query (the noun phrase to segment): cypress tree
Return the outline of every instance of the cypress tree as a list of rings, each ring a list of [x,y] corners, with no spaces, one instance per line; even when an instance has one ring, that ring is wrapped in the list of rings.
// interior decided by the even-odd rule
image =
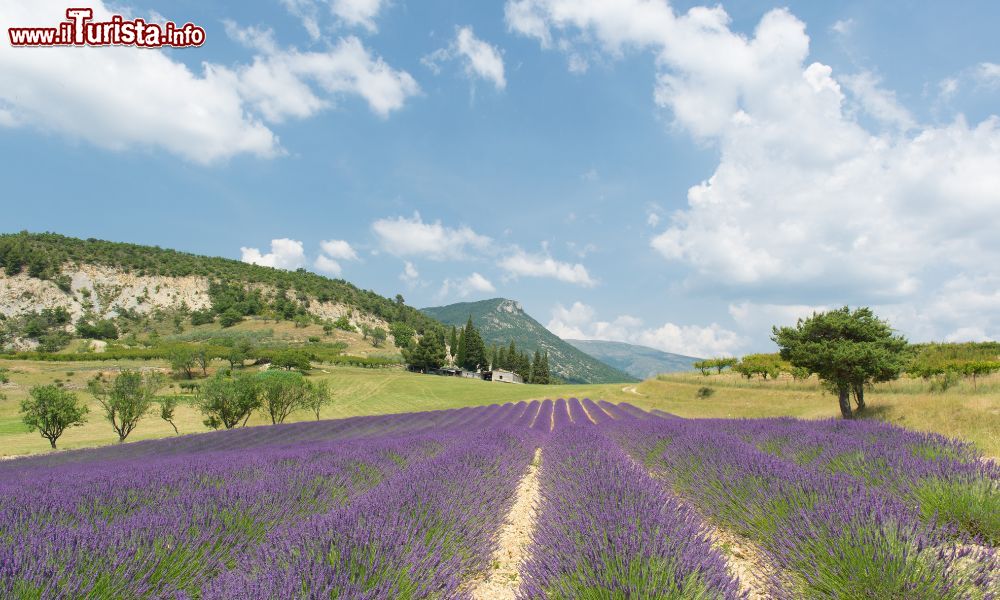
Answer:
[[[458,336],[457,349],[454,361],[456,365],[462,368],[465,368],[467,354],[466,347],[466,333],[464,329],[459,332]]]
[[[474,326],[470,315],[464,331],[464,361],[459,359],[461,366],[469,370],[477,370],[478,368],[486,366],[485,345],[478,331]]]
[[[449,344],[449,353],[453,360],[455,358],[458,350],[458,335],[456,327],[452,326],[450,335]]]

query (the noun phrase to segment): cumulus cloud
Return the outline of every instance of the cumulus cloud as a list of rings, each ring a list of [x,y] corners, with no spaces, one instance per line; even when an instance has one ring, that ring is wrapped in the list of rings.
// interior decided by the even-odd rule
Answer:
[[[451,60],[458,60],[462,62],[466,75],[471,79],[479,78],[491,82],[497,90],[506,88],[505,69],[501,51],[496,47],[476,37],[471,27],[465,26],[457,29],[455,38],[447,47],[439,49],[423,58],[422,62],[436,73],[441,72],[439,63]]]
[[[321,36],[323,28],[322,23],[327,13],[333,18],[335,26],[352,27],[360,27],[372,33],[377,31],[376,19],[383,8],[388,4],[387,0],[282,0],[282,3],[290,13],[300,19],[305,29],[314,40],[318,40]]]
[[[746,344],[747,340],[738,334],[713,323],[705,327],[693,325],[678,325],[668,322],[659,326],[645,327],[641,319],[628,315],[621,315],[610,321],[599,320],[593,307],[575,301],[569,308],[558,303],[552,311],[552,317],[547,326],[550,331],[563,339],[591,339],[623,342],[651,347],[668,352],[698,357],[732,355]]]
[[[307,118],[324,109],[334,106],[337,98],[346,95],[357,95],[364,99],[374,113],[383,118],[403,107],[407,99],[420,91],[414,78],[404,71],[394,69],[377,56],[373,56],[359,39],[353,36],[342,38],[332,49],[321,52],[302,52],[295,49],[277,49],[270,30],[263,32],[257,28],[242,29],[231,24],[226,28],[231,36],[261,52],[252,63],[221,72],[256,111],[269,121],[279,123],[289,118]]]
[[[332,105],[339,96],[360,95],[377,115],[383,116],[401,107],[406,99],[419,91],[410,74],[393,69],[369,53],[357,38],[347,37],[327,51],[306,53],[278,48],[271,31],[258,28],[241,29],[230,22],[226,28],[230,35],[256,53],[252,63],[229,66],[206,62],[197,70],[171,58],[169,52],[103,47],[12,48],[5,35],[0,41],[0,127],[30,127],[84,141],[114,151],[156,148],[200,164],[211,164],[243,153],[267,159],[284,154],[277,135],[265,122],[277,123],[289,118],[304,118]],[[65,19],[66,4],[50,0],[24,3],[0,4],[0,22],[28,26],[52,25]],[[111,13],[104,1],[85,2],[94,9],[94,20],[109,20]]]
[[[346,240],[327,240],[321,242],[320,246],[323,253],[334,259],[341,260],[358,260],[358,255],[352,246]]]
[[[418,281],[420,275],[415,265],[409,261],[404,261],[404,270],[399,274],[399,279],[409,284],[412,284]]]
[[[593,287],[597,282],[591,277],[584,264],[561,262],[551,257],[547,252],[538,254],[528,253],[516,247],[513,252],[500,260],[499,265],[509,274],[514,277],[524,276],[528,277],[549,278],[586,287]]]
[[[271,253],[263,254],[258,248],[246,247],[241,247],[241,260],[247,263],[289,270],[300,268],[305,264],[305,255],[302,241],[285,238],[271,240]]]
[[[379,219],[372,224],[372,229],[378,239],[381,248],[390,254],[400,257],[421,256],[435,260],[462,258],[471,250],[485,250],[491,243],[490,238],[477,233],[467,226],[452,228],[444,226],[440,220],[432,223],[425,223],[418,212],[411,218],[402,217]]]
[[[473,272],[470,276],[459,280],[445,279],[441,288],[438,294],[439,299],[444,299],[451,295],[456,295],[459,297],[464,298],[471,295],[492,293],[496,291],[494,285],[487,279],[477,272]]]
[[[995,234],[1000,215],[1000,119],[994,115],[972,125],[959,116],[941,125],[921,125],[871,73],[838,77],[830,66],[808,60],[809,42],[804,23],[783,8],[766,13],[750,36],[731,30],[729,15],[720,7],[696,7],[677,15],[664,0],[509,0],[506,19],[511,30],[538,39],[542,46],[574,49],[585,44],[613,57],[640,50],[656,57],[653,103],[672,114],[674,125],[697,140],[717,147],[721,158],[711,177],[689,188],[686,207],[673,214],[651,246],[665,258],[690,268],[689,285],[722,287],[760,297],[807,304],[817,298],[835,298],[844,303],[910,307],[931,302],[948,284],[950,274],[1000,276],[1000,237]],[[948,332],[948,318],[939,314],[931,328],[937,336]],[[990,63],[976,71],[981,86],[995,72]],[[874,118],[870,125],[858,120],[861,112]],[[985,308],[995,316],[1000,308]]]
[[[359,259],[356,252],[347,241],[341,240],[327,240],[320,243],[321,253],[316,259],[314,263],[315,268],[322,272],[336,276],[341,275],[342,271],[341,261],[354,261]]]

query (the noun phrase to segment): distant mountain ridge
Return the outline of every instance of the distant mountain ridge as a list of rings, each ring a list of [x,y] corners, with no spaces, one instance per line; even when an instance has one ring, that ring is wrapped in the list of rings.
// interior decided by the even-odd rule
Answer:
[[[549,353],[549,363],[552,374],[568,382],[579,383],[607,383],[636,381],[631,375],[606,364],[571,345],[555,335],[526,313],[517,301],[501,298],[474,302],[465,302],[439,307],[423,308],[423,313],[448,325],[463,326],[471,315],[473,322],[487,344],[508,344],[512,339],[519,350],[532,352],[539,350]]]
[[[569,344],[609,365],[640,379],[648,379],[662,373],[667,373],[694,370],[693,363],[702,359],[662,351],[649,347],[611,341],[565,339]]]

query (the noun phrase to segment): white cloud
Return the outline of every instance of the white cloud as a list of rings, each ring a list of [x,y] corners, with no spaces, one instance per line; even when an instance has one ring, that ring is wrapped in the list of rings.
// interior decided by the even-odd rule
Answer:
[[[217,65],[205,63],[200,74],[171,59],[168,52],[111,47],[12,48],[5,34],[0,42],[0,104],[10,116],[3,124],[28,126],[82,140],[112,150],[158,147],[197,163],[209,163],[244,153],[266,158],[280,155],[280,146],[274,133],[246,111],[243,99]],[[8,2],[0,4],[0,22],[6,25],[51,26],[65,19],[66,4],[51,0],[24,3]],[[101,1],[84,3],[94,8],[94,20],[108,20],[111,14]]]
[[[419,272],[413,263],[409,261],[404,261],[404,271],[399,275],[399,279],[409,284],[415,283],[419,278]]]
[[[411,219],[401,216],[394,218],[379,219],[372,224],[372,228],[383,250],[395,256],[403,257],[410,256],[422,256],[435,260],[463,258],[469,250],[485,250],[491,243],[490,238],[477,233],[467,226],[452,228],[442,225],[441,220],[426,224],[417,212]]]
[[[540,254],[531,254],[517,248],[512,253],[500,260],[499,265],[510,275],[516,277],[520,276],[531,277],[549,278],[586,287],[592,287],[597,283],[590,275],[585,266],[579,263],[572,264],[555,260],[547,252]]]
[[[973,72],[974,77],[978,83],[987,87],[995,87],[1000,86],[1000,64],[984,62],[977,65]]]
[[[954,275],[1000,277],[1000,237],[996,233],[1000,212],[1000,118],[993,116],[972,125],[959,116],[946,125],[919,125],[891,92],[880,87],[872,76],[835,77],[832,67],[808,60],[809,41],[804,24],[785,9],[767,12],[750,36],[730,29],[730,18],[721,7],[697,7],[678,15],[663,0],[510,0],[506,18],[512,30],[539,39],[543,46],[597,46],[612,57],[631,51],[648,51],[656,57],[654,103],[672,114],[675,127],[719,149],[720,161],[711,177],[689,189],[686,208],[675,213],[651,246],[666,258],[690,267],[689,285],[722,287],[805,305],[814,298],[837,298],[848,303],[912,308],[935,300]],[[947,333],[951,319],[942,313],[930,317],[929,331]],[[852,108],[855,102],[876,119],[873,125],[861,124]],[[989,65],[977,67],[980,81],[995,72]]]
[[[387,0],[281,0],[283,4],[290,13],[300,19],[303,25],[313,40],[317,40],[321,37],[323,28],[321,22],[324,13],[328,12],[335,21],[337,26],[352,27],[361,27],[372,33],[377,32],[376,18],[384,7],[388,4]]]
[[[646,221],[648,226],[656,228],[660,221],[661,217],[655,212],[649,212],[647,215],[647,219]]]
[[[302,242],[286,238],[271,240],[271,252],[263,255],[258,248],[241,247],[241,260],[247,263],[289,270],[297,269],[305,264],[305,255]]]
[[[747,339],[714,323],[706,327],[665,323],[657,327],[645,327],[641,319],[627,315],[621,315],[610,321],[601,321],[596,318],[596,312],[592,307],[576,301],[568,308],[560,304],[553,309],[552,316],[547,328],[559,337],[566,339],[591,339],[617,341],[646,346],[669,352],[698,357],[731,355],[746,345]]]
[[[319,271],[338,276],[342,274],[342,266],[340,261],[353,261],[360,260],[356,252],[347,241],[341,240],[326,240],[320,242],[321,253],[315,260],[314,265]]]
[[[387,0],[333,0],[330,5],[331,12],[346,24],[353,26],[360,26],[372,31],[376,31],[375,19],[386,4]]]
[[[853,18],[848,18],[835,21],[831,27],[831,30],[841,35],[849,35],[853,30],[856,24]]]
[[[908,110],[899,104],[893,92],[880,87],[880,79],[872,73],[865,71],[856,75],[841,77],[846,86],[856,98],[865,112],[882,122],[886,124],[895,126],[902,130],[907,130],[916,126],[916,122]]]
[[[330,50],[323,52],[301,52],[295,49],[279,50],[274,46],[272,34],[252,28],[246,30],[230,25],[226,30],[237,40],[251,45],[263,54],[256,55],[252,63],[226,72],[227,77],[245,100],[269,121],[279,123],[289,118],[305,118],[334,105],[337,98],[346,95],[357,95],[364,99],[374,113],[383,118],[402,108],[408,98],[419,93],[419,87],[413,77],[404,71],[393,69],[380,58],[371,54],[357,37],[350,36],[342,39]]]
[[[444,299],[453,293],[462,299],[471,295],[492,293],[497,291],[492,283],[478,272],[474,272],[470,276],[459,280],[445,279],[441,288],[438,294],[438,299]]]
[[[309,117],[344,95],[361,95],[376,114],[384,117],[420,90],[409,74],[394,69],[370,54],[356,38],[345,38],[328,51],[307,53],[279,49],[270,30],[225,24],[228,34],[257,53],[251,64],[223,65],[205,62],[197,70],[171,58],[171,52],[114,47],[11,48],[5,35],[0,44],[0,126],[24,126],[59,134],[115,151],[157,148],[196,163],[212,164],[243,153],[267,159],[284,154],[277,136],[264,122]],[[0,4],[0,22],[28,26],[51,26],[65,19],[66,4],[50,0]],[[103,1],[91,0],[95,20],[109,20],[111,13]]]
[[[470,79],[479,78],[493,83],[496,89],[501,90],[506,87],[505,70],[501,51],[495,46],[491,45],[476,37],[471,27],[465,26],[457,29],[455,38],[447,47],[439,49],[423,58],[422,62],[436,73],[440,72],[439,62],[457,59],[463,63],[465,72]]]
[[[314,260],[314,266],[318,271],[335,276],[340,276],[342,273],[342,266],[339,261],[321,254]]]
[[[358,255],[352,246],[346,240],[326,240],[321,242],[320,246],[323,253],[334,259],[341,260],[358,260]]]

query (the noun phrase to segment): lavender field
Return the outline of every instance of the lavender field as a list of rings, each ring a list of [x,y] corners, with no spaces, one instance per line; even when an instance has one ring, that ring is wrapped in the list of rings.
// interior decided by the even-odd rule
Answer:
[[[873,422],[761,420],[687,420],[622,404],[561,400],[249,428],[0,462],[0,598],[594,598],[992,598],[1000,591],[1000,466],[981,459],[969,444]],[[519,519],[528,528],[517,553],[507,547],[511,524]],[[535,489],[522,483],[537,476]]]

